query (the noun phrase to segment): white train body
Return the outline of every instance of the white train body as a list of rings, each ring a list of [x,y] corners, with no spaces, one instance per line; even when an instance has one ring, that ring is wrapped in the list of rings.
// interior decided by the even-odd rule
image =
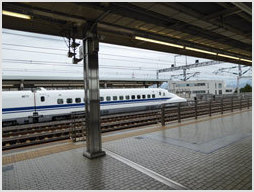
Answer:
[[[2,116],[3,122],[14,122],[20,124],[31,122],[35,112],[40,116],[39,121],[51,120],[60,116],[69,115],[73,112],[83,111],[85,110],[84,103],[84,90],[47,90],[42,88],[36,92],[28,91],[6,91],[2,92]],[[167,90],[158,88],[137,88],[133,89],[100,89],[100,108],[102,114],[116,113],[120,112],[154,108],[159,106],[164,103],[171,103],[186,102],[186,99],[179,97],[176,95],[168,92]]]

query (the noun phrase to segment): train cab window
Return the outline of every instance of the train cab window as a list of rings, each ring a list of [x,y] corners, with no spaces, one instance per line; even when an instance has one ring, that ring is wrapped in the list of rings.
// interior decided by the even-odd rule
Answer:
[[[150,97],[151,99],[151,95],[147,95],[148,100]]]
[[[111,101],[111,97],[109,96],[107,96],[106,99],[107,101]]]
[[[132,94],[131,99],[135,99],[135,95],[133,95]]]
[[[124,97],[123,96],[119,96],[119,100],[124,100]]]
[[[75,102],[77,103],[81,103],[81,98],[75,98]]]
[[[139,95],[137,95],[137,99],[140,99],[142,97]]]
[[[142,95],[142,99],[145,99],[146,97],[146,95]]]
[[[67,98],[66,101],[66,103],[72,103],[72,101],[73,103],[72,98]]]
[[[57,104],[63,104],[64,100],[63,102],[63,99],[57,99]]]
[[[44,102],[45,101],[45,97],[43,96],[41,96],[41,102]]]
[[[100,101],[104,101],[104,97],[100,97]]]
[[[130,96],[128,95],[124,97],[126,98],[124,99],[129,100],[130,98]]]
[[[152,94],[152,98],[155,98],[155,94]]]
[[[117,96],[113,96],[113,99],[114,101],[117,100]]]

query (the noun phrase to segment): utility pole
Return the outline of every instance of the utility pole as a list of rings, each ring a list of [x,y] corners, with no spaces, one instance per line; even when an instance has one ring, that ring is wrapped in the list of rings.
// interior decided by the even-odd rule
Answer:
[[[240,79],[245,78],[251,78],[251,76],[242,76],[246,73],[251,70],[251,67],[250,67],[246,70],[244,72],[242,71],[242,67],[239,63],[238,65],[238,72],[233,72],[228,70],[235,69],[237,68],[237,66],[235,66],[227,68],[221,68],[213,72],[213,73],[217,75],[217,74],[222,73],[229,73],[235,75],[237,75],[236,80],[237,78],[237,93],[239,96],[240,92]],[[245,67],[249,67],[247,66],[242,66]]]
[[[240,92],[239,83],[240,79],[242,76],[242,71],[241,66],[242,65],[238,64],[238,70],[237,83],[237,93],[239,96]]]

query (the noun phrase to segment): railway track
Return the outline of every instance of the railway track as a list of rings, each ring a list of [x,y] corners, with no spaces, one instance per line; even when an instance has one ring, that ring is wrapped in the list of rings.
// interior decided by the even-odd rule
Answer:
[[[74,114],[73,119],[57,121],[23,125],[11,126],[2,128],[2,149],[5,150],[32,145],[40,144],[55,141],[69,139],[76,141],[80,139],[85,139],[86,132],[85,131],[85,119],[84,114]],[[175,121],[180,119],[192,118],[196,116],[200,116],[238,109],[242,109],[251,106],[251,100],[234,100],[232,105],[232,99],[225,99],[222,105],[221,101],[218,101],[198,103],[197,108],[194,104],[183,106],[181,106],[180,113],[177,106],[165,107],[165,114],[164,118],[165,122]],[[106,132],[130,128],[156,124],[162,122],[162,113],[161,109],[152,110],[125,114],[101,116],[101,128],[102,132]]]

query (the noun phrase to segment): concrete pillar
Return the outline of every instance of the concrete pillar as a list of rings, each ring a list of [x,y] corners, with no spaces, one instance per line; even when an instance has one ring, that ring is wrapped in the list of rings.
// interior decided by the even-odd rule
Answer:
[[[99,40],[97,34],[97,23],[88,23],[86,27],[86,31],[84,31],[83,48],[84,57],[83,61],[84,67],[84,74],[85,94],[85,98],[86,120],[86,143],[87,147],[84,151],[84,156],[91,159],[105,155],[105,151],[102,151],[101,140],[100,114],[99,86],[98,56],[99,46]]]

